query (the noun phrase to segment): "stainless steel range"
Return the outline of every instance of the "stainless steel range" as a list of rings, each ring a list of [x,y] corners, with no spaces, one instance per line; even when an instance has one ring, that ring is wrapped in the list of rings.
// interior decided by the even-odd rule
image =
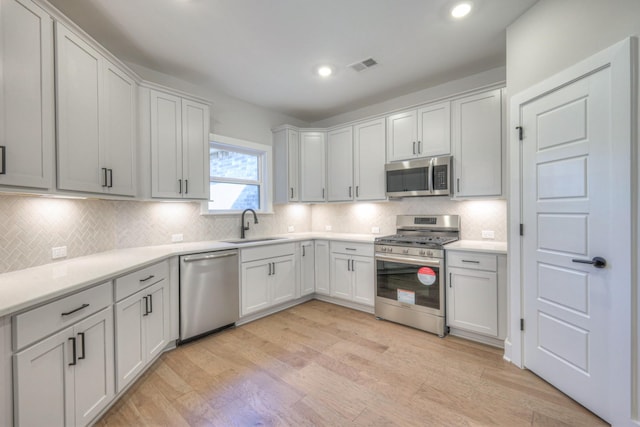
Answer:
[[[375,285],[376,289],[375,308],[376,317],[410,326],[437,334],[442,338],[445,334],[445,265],[443,245],[458,240],[460,231],[460,218],[456,215],[398,215],[397,220],[397,234],[375,239],[375,256],[376,268]]]

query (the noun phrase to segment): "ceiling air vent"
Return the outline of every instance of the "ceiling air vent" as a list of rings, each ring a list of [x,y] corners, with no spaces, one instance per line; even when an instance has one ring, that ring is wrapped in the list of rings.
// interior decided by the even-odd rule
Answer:
[[[373,58],[369,58],[362,61],[357,62],[350,65],[348,67],[358,72],[360,72],[372,67],[378,64]]]

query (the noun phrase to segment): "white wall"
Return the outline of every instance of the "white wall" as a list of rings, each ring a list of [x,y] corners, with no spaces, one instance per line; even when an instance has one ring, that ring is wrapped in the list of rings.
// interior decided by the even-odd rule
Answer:
[[[509,98],[527,88],[604,49],[627,37],[640,35],[640,0],[541,0],[510,26],[507,30],[507,89]],[[633,293],[632,297],[634,350],[632,356],[635,370],[633,374],[634,385],[631,391],[631,397],[634,407],[632,417],[637,419],[640,402],[637,389],[640,375],[638,334],[640,330],[638,315],[639,297],[637,287],[638,266],[640,259],[636,260],[636,282],[632,283]],[[637,189],[633,192],[637,206],[637,194],[640,183],[636,183],[631,187]],[[623,425],[640,425],[627,419]],[[517,277],[517,272],[512,272],[509,277]],[[636,127],[638,127],[638,119],[636,110]],[[517,282],[509,286],[520,286]],[[640,87],[636,81],[636,90]],[[640,247],[635,255],[640,254]],[[638,180],[637,174],[632,178]]]
[[[303,127],[310,125],[293,117],[288,116],[251,104],[229,96],[222,92],[207,88],[201,87],[154,70],[131,63],[127,65],[145,80],[193,94],[209,100],[212,104],[210,112],[211,116],[210,129],[212,133],[264,144],[272,145],[272,128],[285,123]]]

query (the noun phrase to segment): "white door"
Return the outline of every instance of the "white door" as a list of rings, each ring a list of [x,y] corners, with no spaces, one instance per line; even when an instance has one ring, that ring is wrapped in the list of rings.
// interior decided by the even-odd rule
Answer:
[[[375,280],[374,275],[374,261],[372,257],[353,256],[351,265],[353,276],[353,301],[373,307],[375,294],[374,285]]]
[[[624,195],[630,199],[630,177],[615,179],[621,170],[628,170],[629,157],[620,154],[629,151],[624,141],[613,138],[612,71],[610,66],[575,79],[557,81],[539,96],[519,104],[518,114],[523,131],[522,152],[522,214],[524,226],[522,257],[524,304],[524,365],[606,420],[610,420],[614,389],[631,386],[623,383],[615,385],[611,379],[616,374],[611,362],[617,351],[615,335],[627,326],[611,322],[616,311],[625,308],[613,306],[617,293],[629,285],[618,281],[630,267],[628,255],[629,215],[629,205],[624,203]],[[597,262],[597,256],[607,260],[605,267],[582,262]]]
[[[249,262],[243,263],[241,269],[241,315],[243,316],[266,308],[270,305],[269,284],[272,273],[272,264],[263,260]]]
[[[287,161],[288,169],[287,173],[288,181],[288,201],[298,201],[299,195],[299,152],[299,135],[298,131],[288,129],[287,132],[286,144],[287,148]]]
[[[288,257],[278,258],[272,262],[271,291],[271,299],[270,304],[273,305],[294,299],[296,296],[296,279],[295,260],[294,256],[286,256]]]
[[[330,266],[329,243],[328,241],[320,240],[315,242],[315,291],[320,294],[329,295],[330,293]]]
[[[344,201],[353,200],[354,193],[353,182],[353,135],[352,126],[347,127],[329,132],[327,136],[327,161],[328,171],[327,175],[328,197],[328,201]]]
[[[181,198],[182,194],[182,112],[181,98],[161,92],[150,90],[151,123],[152,197]]]
[[[147,305],[144,309],[145,316],[144,319],[144,333],[145,363],[147,363],[163,350],[167,344],[169,333],[169,326],[168,293],[166,280],[163,280],[144,290],[143,293],[146,298],[142,303]]]
[[[182,134],[183,184],[182,193],[184,198],[208,200],[209,196],[209,179],[210,175],[209,166],[209,146],[208,142],[209,134],[209,109],[207,105],[188,100],[182,100]]]
[[[352,286],[353,276],[351,266],[352,259],[349,255],[337,254],[331,254],[331,291],[330,295],[332,296],[351,300],[353,295]]]
[[[425,157],[447,155],[451,153],[451,124],[450,101],[445,102],[421,108],[417,111],[418,117],[418,144],[417,151],[420,157]]]
[[[498,294],[497,273],[491,272],[449,267],[449,284],[447,288],[447,316],[448,326],[469,330],[498,338]]]
[[[417,110],[412,110],[387,117],[387,158],[389,162],[393,161],[410,159],[417,156]]]
[[[308,295],[313,293],[315,289],[315,254],[313,241],[301,242],[300,252],[301,259],[300,266],[300,296]]]
[[[326,164],[326,134],[322,132],[300,132],[300,189],[301,201],[308,202],[322,202],[326,200],[326,172],[325,168]]]
[[[354,195],[356,200],[382,200],[386,198],[385,189],[386,175],[384,169],[386,154],[385,123],[385,119],[382,118],[354,126],[354,175],[355,193]]]
[[[144,306],[140,292],[133,295],[119,302],[115,306],[116,318],[116,334],[117,388],[118,392],[122,391],[126,385],[133,380],[145,365],[144,335],[143,322]]]

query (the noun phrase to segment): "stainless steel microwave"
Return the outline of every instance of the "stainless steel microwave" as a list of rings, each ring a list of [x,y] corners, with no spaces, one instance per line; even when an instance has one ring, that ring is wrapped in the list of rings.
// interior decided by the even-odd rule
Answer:
[[[389,163],[385,165],[386,181],[386,195],[391,198],[404,197],[445,195],[450,195],[451,183],[451,174],[452,156],[435,157]]]

